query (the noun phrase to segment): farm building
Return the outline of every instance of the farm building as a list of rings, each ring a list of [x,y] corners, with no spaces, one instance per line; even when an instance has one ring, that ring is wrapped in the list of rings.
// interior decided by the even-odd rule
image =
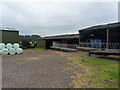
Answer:
[[[52,36],[41,38],[38,40],[37,45],[39,48],[50,49],[50,47],[54,45],[56,45],[60,44],[58,45],[63,44],[78,44],[79,42],[79,34],[70,34],[68,35],[64,35]]]
[[[12,29],[8,28],[10,29],[6,28],[8,29],[4,28],[5,29],[1,28],[0,29],[0,42],[5,43],[13,43],[18,42],[19,38],[19,31]]]
[[[120,37],[119,39],[120,35],[120,21],[119,23],[115,23],[104,25],[95,26],[87,28],[80,30],[79,31],[79,35],[80,43],[85,42],[89,42],[92,41],[90,42],[94,41],[98,40],[98,41],[106,43],[120,43]]]
[[[93,42],[95,47],[101,45],[98,43],[105,43],[106,44],[106,48],[109,48],[110,46],[110,45],[114,45],[115,46],[119,44],[120,42],[120,22],[116,23],[113,23],[105,25],[100,25],[87,28],[80,30],[79,31],[79,44],[82,45],[84,44],[82,43],[87,43],[92,44]],[[109,45],[107,45],[108,43]]]
[[[61,47],[65,47],[69,48],[69,45],[72,49],[73,48],[75,44],[76,45],[80,47],[84,47],[89,46],[95,48],[103,48],[103,42],[104,44],[104,48],[111,48],[109,47],[113,48],[113,46],[115,46],[114,49],[116,48],[120,48],[120,37],[119,39],[120,35],[120,24],[119,22],[117,23],[113,23],[105,25],[100,25],[87,28],[79,30],[79,34],[75,34],[65,35],[52,36],[41,38],[38,40],[37,44],[39,48],[50,49],[52,45],[53,46]]]

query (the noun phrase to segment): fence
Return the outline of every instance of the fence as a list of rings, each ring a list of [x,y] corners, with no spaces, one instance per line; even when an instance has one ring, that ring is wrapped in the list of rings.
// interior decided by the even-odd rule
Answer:
[[[78,44],[55,44],[52,46],[58,47],[71,48],[72,48],[76,49],[77,45]]]
[[[86,47],[90,48],[103,49],[120,49],[120,43],[81,43],[77,46],[80,47]]]
[[[74,48],[75,49],[79,47],[88,48],[101,49],[120,49],[120,43],[80,43],[79,45],[75,44],[55,44],[52,46],[59,47],[70,48]]]

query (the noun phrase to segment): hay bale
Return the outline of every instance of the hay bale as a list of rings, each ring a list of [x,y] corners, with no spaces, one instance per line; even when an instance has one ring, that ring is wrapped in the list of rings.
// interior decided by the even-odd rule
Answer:
[[[2,48],[2,53],[3,55],[7,55],[8,53],[8,49],[4,48],[3,50]]]
[[[0,49],[4,49],[5,48],[5,44],[4,43],[0,43]]]
[[[2,54],[2,50],[0,50],[0,56]]]
[[[10,43],[8,43],[6,46],[7,49],[10,49],[14,46]]]
[[[17,54],[19,54],[23,53],[23,49],[22,48],[18,48],[17,50]]]
[[[12,48],[8,50],[9,54],[11,55],[15,55],[16,54],[16,50],[13,48]]]
[[[13,46],[14,49],[18,49],[19,48],[19,44],[18,43],[14,43]]]

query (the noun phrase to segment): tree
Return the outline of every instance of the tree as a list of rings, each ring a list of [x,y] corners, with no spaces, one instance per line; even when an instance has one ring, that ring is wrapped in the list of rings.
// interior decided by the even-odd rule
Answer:
[[[42,37],[38,35],[31,35],[31,39],[34,43],[35,42],[40,38]]]
[[[32,36],[28,35],[24,35],[26,36],[21,35],[19,36],[19,40],[20,42],[24,41],[35,42],[40,38],[42,37],[38,35],[30,35]]]

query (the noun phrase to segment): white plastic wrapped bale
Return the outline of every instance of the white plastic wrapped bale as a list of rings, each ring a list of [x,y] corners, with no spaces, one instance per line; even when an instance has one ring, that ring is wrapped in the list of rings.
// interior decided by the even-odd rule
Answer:
[[[8,53],[8,49],[4,48],[3,50],[2,48],[2,53],[3,55],[7,55]]]
[[[16,54],[16,50],[13,48],[12,48],[8,50],[9,54],[11,55],[15,55]]]
[[[0,49],[4,49],[5,48],[5,44],[4,43],[0,43]]]
[[[23,49],[22,48],[18,48],[17,50],[17,54],[19,54],[23,53]]]
[[[18,43],[14,43],[13,46],[14,49],[18,49],[19,48],[19,44]]]
[[[2,54],[2,50],[0,50],[0,56]]]
[[[0,43],[0,51],[2,48],[2,43]]]
[[[6,46],[7,49],[11,49],[12,48],[12,44],[10,43],[9,42]]]

